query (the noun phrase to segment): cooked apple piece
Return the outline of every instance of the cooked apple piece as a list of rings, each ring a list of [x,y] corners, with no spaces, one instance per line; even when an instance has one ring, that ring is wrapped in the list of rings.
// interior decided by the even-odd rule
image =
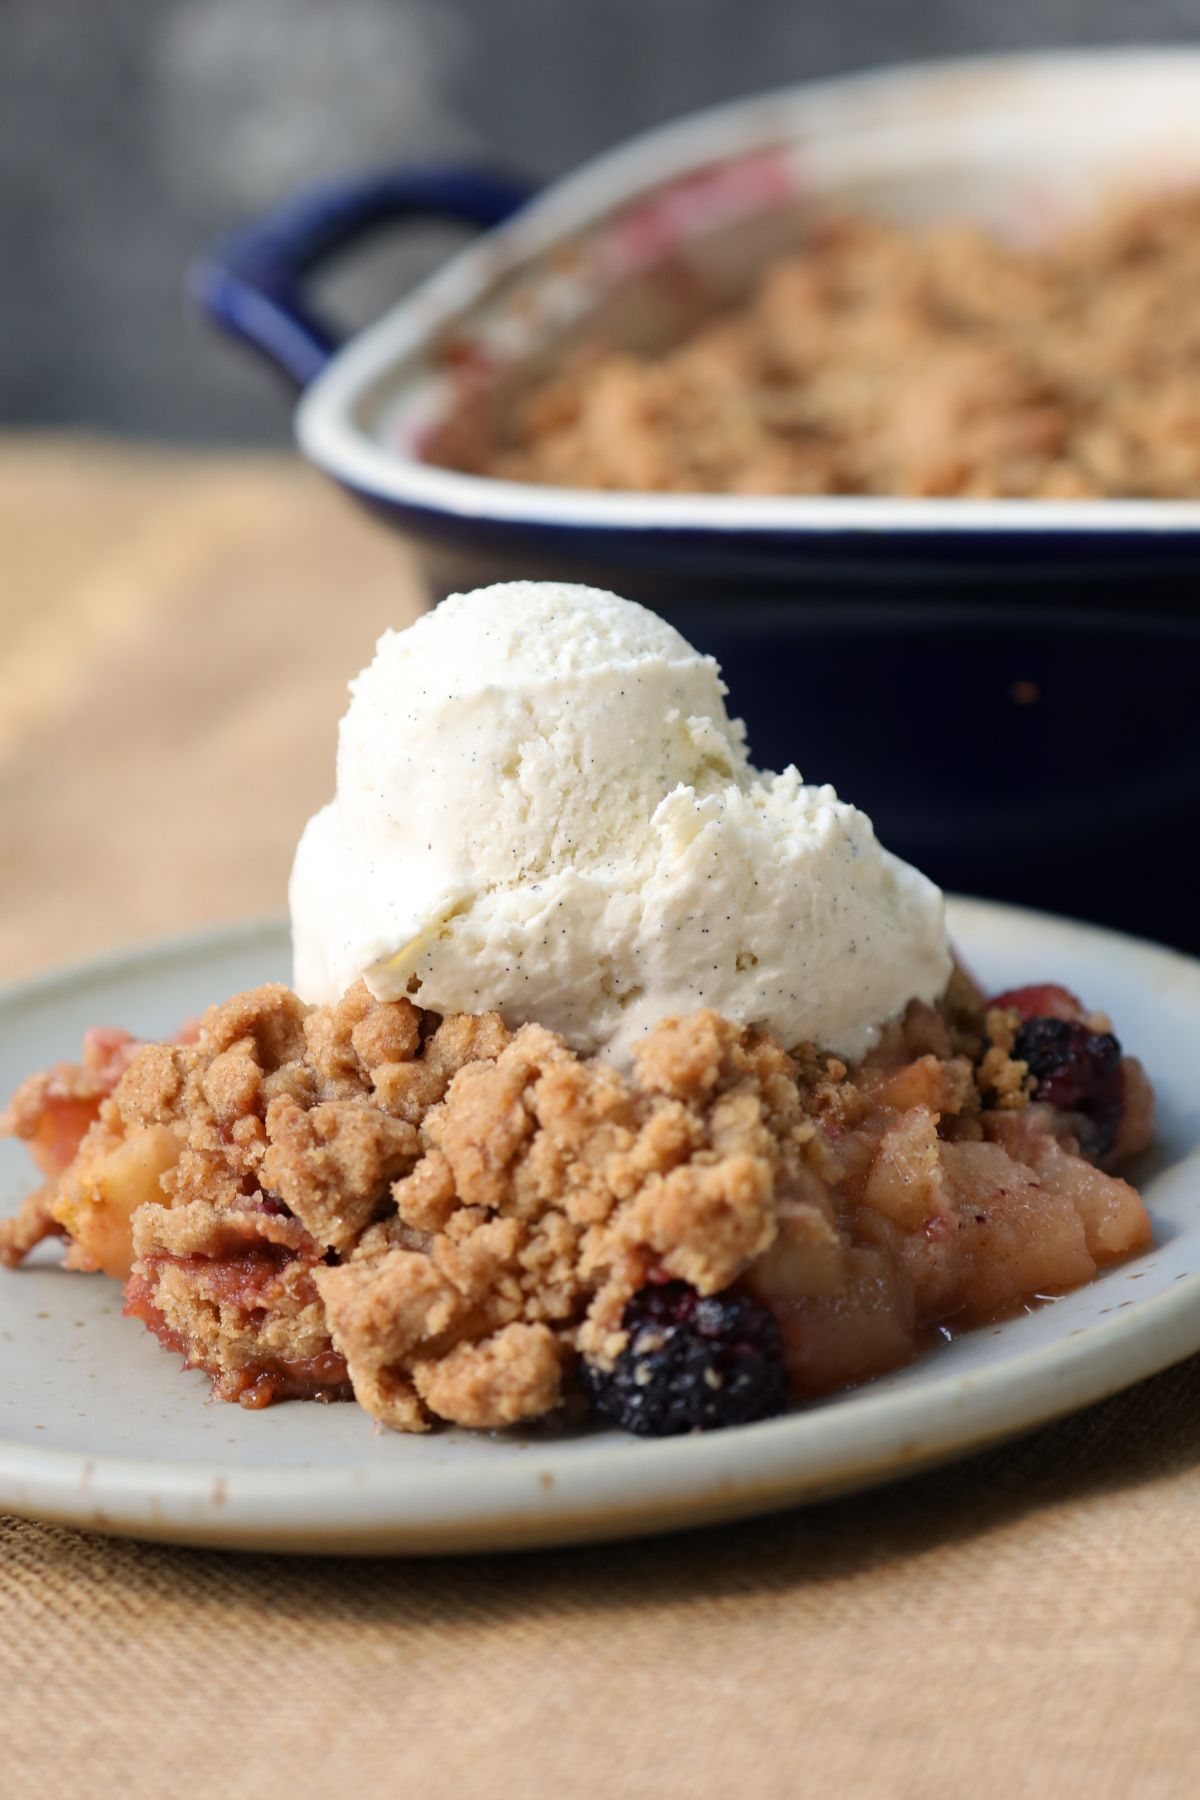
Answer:
[[[1155,1103],[1153,1088],[1140,1062],[1134,1057],[1125,1057],[1122,1064],[1123,1078],[1123,1104],[1115,1142],[1109,1162],[1117,1166],[1142,1152],[1150,1145],[1154,1135]]]
[[[1070,1201],[1080,1216],[1090,1254],[1102,1264],[1145,1247],[1151,1240],[1151,1224],[1140,1196],[1130,1184],[1066,1149],[1048,1128],[1041,1109],[1031,1109],[1025,1113],[993,1124],[1008,1154],[1032,1169],[1046,1190]]]
[[[1034,1169],[1014,1161],[1000,1145],[986,1142],[942,1145],[942,1159],[959,1219],[959,1240],[963,1261],[962,1303],[966,1319],[993,1316],[1030,1295],[1072,1287],[1089,1280],[1097,1268],[1087,1244],[1081,1217],[1070,1200],[1041,1181]]]
[[[49,1096],[42,1107],[28,1140],[28,1147],[34,1160],[43,1173],[52,1178],[58,1175],[69,1166],[76,1154],[85,1135],[98,1116],[101,1097],[82,1099],[66,1096]]]
[[[771,1245],[752,1264],[745,1281],[751,1292],[771,1305],[774,1301],[791,1302],[813,1297],[837,1295],[845,1283],[845,1247],[835,1224],[820,1207],[802,1201],[783,1203],[776,1236]]]
[[[894,1260],[882,1251],[870,1248],[849,1248],[843,1254],[844,1281],[840,1291],[829,1295],[816,1295],[790,1303],[777,1300],[772,1306],[784,1339],[787,1366],[794,1390],[799,1395],[825,1393],[907,1362],[914,1349],[914,1307],[912,1293]]]
[[[1033,1165],[1044,1188],[1069,1200],[1081,1218],[1089,1252],[1099,1264],[1145,1247],[1151,1239],[1150,1221],[1136,1189],[1120,1178],[1108,1174],[1064,1150],[1053,1137],[1044,1138]]]
[[[122,1281],[129,1276],[133,1260],[131,1222],[133,1213],[143,1204],[160,1204],[165,1201],[160,1178],[178,1162],[182,1147],[177,1134],[167,1125],[151,1125],[139,1128],[108,1148],[102,1136],[95,1155],[90,1157],[85,1143],[78,1165],[65,1176],[52,1209],[54,1217],[69,1233],[84,1264]]]
[[[903,1229],[916,1230],[937,1214],[948,1210],[945,1179],[942,1168],[936,1116],[923,1105],[916,1105],[902,1115],[883,1136],[863,1190],[863,1202],[886,1216]]]

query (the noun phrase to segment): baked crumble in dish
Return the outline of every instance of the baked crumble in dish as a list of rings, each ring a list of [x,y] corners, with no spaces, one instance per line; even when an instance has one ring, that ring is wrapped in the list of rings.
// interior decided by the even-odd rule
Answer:
[[[767,269],[746,301],[654,356],[596,341],[513,392],[482,393],[442,430],[429,459],[464,471],[520,481],[590,489],[764,494],[1193,499],[1200,495],[1200,330],[1186,299],[1200,280],[1200,191],[1193,188],[1112,206],[1099,220],[1037,250],[1009,245],[965,223],[907,227],[862,215],[815,217],[801,248]]]
[[[758,1420],[904,1364],[940,1331],[979,1324],[1074,1287],[1151,1241],[1141,1197],[1117,1171],[1150,1141],[1154,1102],[1141,1065],[1123,1054],[1108,1021],[1059,986],[1031,986],[986,999],[958,968],[937,1005],[913,1002],[856,1065],[701,1011],[659,1024],[636,1049],[631,1072],[575,1052],[537,1023],[510,1030],[495,1013],[437,1015],[404,998],[379,1002],[359,982],[334,1005],[309,1006],[273,983],[230,998],[169,1043],[138,1043],[121,1031],[89,1032],[79,1061],[30,1078],[10,1102],[2,1127],[26,1142],[47,1180],[0,1230],[0,1259],[14,1267],[46,1236],[65,1239],[67,1265],[122,1282],[126,1312],[211,1380],[216,1397],[256,1408],[281,1399],[356,1400],[385,1427],[421,1432],[443,1421],[480,1430],[584,1412],[639,1434],[660,1435]]]

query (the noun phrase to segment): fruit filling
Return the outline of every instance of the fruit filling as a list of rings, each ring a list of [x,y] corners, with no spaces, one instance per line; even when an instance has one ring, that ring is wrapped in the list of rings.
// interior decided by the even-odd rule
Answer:
[[[533,1024],[512,1031],[494,1014],[437,1016],[407,998],[379,1002],[359,983],[333,1006],[308,1007],[277,984],[254,989],[209,1010],[194,1042],[122,1043],[102,1076],[92,1034],[80,1064],[24,1085],[7,1122],[39,1152],[63,1138],[62,1106],[87,1105],[92,1123],[27,1212],[0,1228],[0,1253],[15,1264],[41,1235],[65,1235],[71,1267],[101,1269],[124,1283],[127,1312],[211,1380],[217,1397],[256,1407],[287,1398],[355,1399],[385,1426],[418,1432],[442,1421],[486,1429],[581,1413],[645,1436],[746,1424],[905,1364],[938,1326],[965,1328],[1074,1287],[1149,1242],[1150,1224],[1136,1189],[1114,1171],[1148,1143],[1154,1117],[1149,1083],[1103,1019],[1058,987],[1027,988],[987,1001],[959,971],[936,1007],[914,1002],[856,1065],[805,1044],[793,1049],[705,1010],[662,1023],[641,1042],[628,1074]]]

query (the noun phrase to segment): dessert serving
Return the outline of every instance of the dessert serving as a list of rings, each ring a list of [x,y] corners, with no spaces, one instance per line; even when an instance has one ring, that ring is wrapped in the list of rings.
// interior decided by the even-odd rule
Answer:
[[[918,228],[860,215],[814,216],[798,249],[765,271],[747,301],[654,356],[595,342],[526,389],[502,396],[481,418],[478,406],[443,430],[434,458],[469,472],[576,488],[752,494],[1194,499],[1200,496],[1200,390],[1197,327],[1183,297],[1194,290],[1200,266],[1200,193],[1195,187],[1115,205],[1097,221],[1029,250],[954,220]]]
[[[1150,1140],[1150,1084],[1101,1016],[1060,986],[1040,984],[989,996],[951,958],[938,889],[879,846],[868,819],[829,790],[754,769],[714,664],[644,609],[595,590],[519,583],[452,598],[405,633],[385,633],[341,723],[336,797],[305,829],[291,884],[296,991],[271,983],[218,1002],[171,1041],[141,1044],[115,1028],[89,1032],[80,1059],[28,1079],[5,1117],[47,1178],[0,1234],[0,1255],[14,1266],[45,1237],[65,1238],[67,1264],[121,1281],[127,1310],[228,1400],[355,1399],[383,1425],[416,1432],[442,1421],[480,1429],[591,1417],[650,1435],[750,1422],[898,1366],[949,1332],[1052,1298],[1150,1241],[1138,1192],[1116,1172]]]

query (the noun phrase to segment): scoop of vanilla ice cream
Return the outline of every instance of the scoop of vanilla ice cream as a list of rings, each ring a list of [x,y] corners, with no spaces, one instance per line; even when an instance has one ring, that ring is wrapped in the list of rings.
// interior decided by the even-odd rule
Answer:
[[[308,823],[298,848],[290,888],[296,988],[307,1001],[330,1002],[361,976],[380,999],[411,993],[436,1012],[498,1010],[510,1025],[537,1019],[578,1048],[626,1060],[635,1042],[663,1018],[709,1005],[739,1023],[763,1025],[789,1045],[807,1041],[856,1059],[911,998],[935,999],[951,970],[940,890],[878,845],[869,819],[827,788],[806,787],[794,767],[776,776],[751,767],[742,724],[728,717],[718,666],[645,608],[598,590],[555,583],[510,583],[452,597],[403,633],[385,632],[370,665],[357,679],[340,729],[336,797]]]

